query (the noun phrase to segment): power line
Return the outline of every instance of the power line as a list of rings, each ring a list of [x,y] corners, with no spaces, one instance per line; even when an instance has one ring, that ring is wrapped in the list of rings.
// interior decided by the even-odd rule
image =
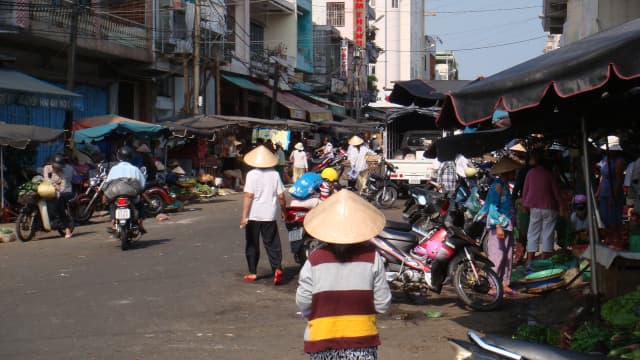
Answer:
[[[445,51],[469,51],[486,49],[491,48],[500,47],[517,44],[531,41],[544,38],[548,36],[545,35],[521,40],[503,43],[496,44],[470,48],[448,49]],[[408,50],[384,50],[390,52],[413,53],[426,53],[431,52],[424,50],[414,50],[416,51]]]

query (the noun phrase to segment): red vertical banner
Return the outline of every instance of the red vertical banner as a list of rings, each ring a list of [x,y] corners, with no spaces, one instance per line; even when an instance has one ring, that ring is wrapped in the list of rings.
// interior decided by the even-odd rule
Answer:
[[[354,42],[356,47],[365,48],[366,38],[366,0],[354,0],[354,12],[353,10],[354,18],[353,26],[354,32]]]

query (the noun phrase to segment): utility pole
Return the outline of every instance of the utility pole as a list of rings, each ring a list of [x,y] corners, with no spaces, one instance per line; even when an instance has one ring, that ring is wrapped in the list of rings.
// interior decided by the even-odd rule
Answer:
[[[200,81],[199,77],[200,67],[200,20],[200,0],[195,0],[194,27],[193,52],[194,50],[193,69],[193,89],[194,87],[193,96],[193,109],[192,113],[195,115],[199,113],[199,85]]]
[[[271,110],[271,119],[275,119],[277,116],[277,103],[278,87],[280,74],[279,71],[279,64],[277,60],[274,60],[273,81],[272,97]]]
[[[70,30],[69,47],[67,53],[67,77],[66,89],[70,91],[74,89],[75,85],[76,55],[78,26],[79,8],[79,0],[74,0],[72,4]],[[65,136],[65,144],[70,144],[72,125],[73,127],[73,108],[70,108],[65,111],[65,120],[64,124]]]

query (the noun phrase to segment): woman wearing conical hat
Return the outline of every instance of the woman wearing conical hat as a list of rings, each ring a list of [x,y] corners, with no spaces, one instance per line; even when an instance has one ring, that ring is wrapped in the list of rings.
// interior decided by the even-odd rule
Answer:
[[[309,322],[304,335],[304,351],[310,354],[311,359],[376,359],[380,341],[376,324],[376,313],[385,313],[391,302],[391,293],[385,277],[384,265],[381,257],[367,241],[381,231],[385,223],[385,217],[380,211],[357,195],[347,190],[343,190],[333,195],[309,212],[305,218],[304,225],[306,231],[313,237],[325,243],[312,252],[300,271],[296,299],[297,304]]]
[[[356,180],[355,186],[358,191],[362,191],[368,177],[368,165],[366,159],[366,155],[375,155],[376,153],[369,149],[364,142],[364,140],[359,136],[355,135],[348,140],[349,147],[347,154],[348,160],[351,166],[351,169],[348,175],[352,179]]]
[[[284,187],[279,174],[274,168],[278,163],[276,156],[264,146],[260,145],[245,155],[244,160],[246,164],[253,168],[247,174],[245,182],[242,212],[240,224],[241,228],[245,228],[246,247],[245,253],[250,273],[244,276],[244,281],[255,281],[257,277],[257,267],[260,255],[260,246],[259,241],[261,235],[274,276],[274,284],[279,285],[282,281],[283,272],[281,264],[282,260],[282,252],[276,219],[279,215],[284,219],[285,210]]]

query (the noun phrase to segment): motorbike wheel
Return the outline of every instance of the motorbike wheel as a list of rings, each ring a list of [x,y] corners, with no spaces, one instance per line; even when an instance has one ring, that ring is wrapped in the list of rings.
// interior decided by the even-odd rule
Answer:
[[[16,222],[16,234],[18,239],[24,242],[30,241],[34,237],[36,230],[36,220],[37,212],[33,211],[28,213],[22,212],[19,215]]]
[[[384,188],[378,191],[375,196],[375,202],[378,207],[383,208],[391,208],[397,199],[398,193],[396,189],[392,187],[387,187],[385,192]]]
[[[130,245],[129,237],[129,233],[128,229],[124,228],[123,227],[120,231],[119,236],[121,244],[121,250],[124,251],[129,249]]]
[[[75,209],[73,216],[74,219],[77,223],[82,224],[87,224],[92,216],[93,214],[93,209],[88,208],[89,203],[88,202],[83,204],[79,203]]]
[[[156,194],[148,195],[145,203],[146,209],[147,214],[153,216],[157,215],[163,211],[166,205],[162,197]]]
[[[480,262],[474,262],[478,275],[476,276],[471,266],[471,262],[466,260],[459,263],[453,278],[453,285],[458,296],[464,304],[475,310],[482,311],[489,311],[494,309],[501,305],[503,298],[503,289],[502,284],[496,273],[491,269],[490,265]]]

